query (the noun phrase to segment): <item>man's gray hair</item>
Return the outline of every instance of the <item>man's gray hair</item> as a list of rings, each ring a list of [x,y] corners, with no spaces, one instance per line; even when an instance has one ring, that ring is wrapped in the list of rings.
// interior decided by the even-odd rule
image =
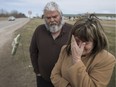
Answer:
[[[62,17],[62,12],[59,7],[58,4],[52,1],[50,2],[48,2],[44,8],[44,13],[47,11],[58,11]]]

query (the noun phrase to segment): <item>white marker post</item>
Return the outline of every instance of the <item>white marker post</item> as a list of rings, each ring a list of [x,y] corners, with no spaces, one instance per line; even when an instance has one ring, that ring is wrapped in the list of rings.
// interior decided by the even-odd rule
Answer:
[[[19,42],[21,35],[19,33],[14,39],[12,43],[12,50],[11,54],[14,55],[15,55],[16,52],[19,44]]]

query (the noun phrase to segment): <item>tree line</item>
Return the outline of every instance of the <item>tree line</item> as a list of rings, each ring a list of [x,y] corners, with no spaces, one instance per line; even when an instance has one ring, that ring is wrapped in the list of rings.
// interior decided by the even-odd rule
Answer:
[[[3,9],[0,9],[0,17],[6,17],[13,16],[17,18],[26,17],[24,13],[18,12],[17,10],[13,10],[10,12],[7,11]]]

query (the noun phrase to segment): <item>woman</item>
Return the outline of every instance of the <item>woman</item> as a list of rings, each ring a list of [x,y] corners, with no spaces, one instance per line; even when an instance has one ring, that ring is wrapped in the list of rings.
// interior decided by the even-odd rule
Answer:
[[[92,13],[89,17],[83,18],[77,21],[74,25],[67,45],[62,47],[59,57],[59,58],[52,71],[51,76],[51,80],[55,87],[106,87],[108,84],[110,80],[116,61],[114,56],[106,50],[108,47],[108,43],[107,38],[101,25],[97,17],[93,14]]]

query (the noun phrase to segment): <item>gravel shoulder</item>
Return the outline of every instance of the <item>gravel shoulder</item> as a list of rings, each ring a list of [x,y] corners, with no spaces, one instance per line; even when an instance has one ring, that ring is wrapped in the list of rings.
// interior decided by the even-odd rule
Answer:
[[[13,56],[11,55],[11,51],[12,47],[11,44],[13,40],[14,35],[13,37],[15,31],[18,29],[19,29],[24,25],[29,22],[29,21],[30,20],[26,21],[18,26],[17,25],[13,27],[9,28],[11,29],[9,30],[10,29],[0,30],[0,70],[1,68],[0,73],[0,87],[34,87],[35,83],[34,84],[35,80],[31,80],[30,77],[33,77],[28,75],[32,75],[31,74],[30,70],[32,69],[27,69],[26,66]]]

